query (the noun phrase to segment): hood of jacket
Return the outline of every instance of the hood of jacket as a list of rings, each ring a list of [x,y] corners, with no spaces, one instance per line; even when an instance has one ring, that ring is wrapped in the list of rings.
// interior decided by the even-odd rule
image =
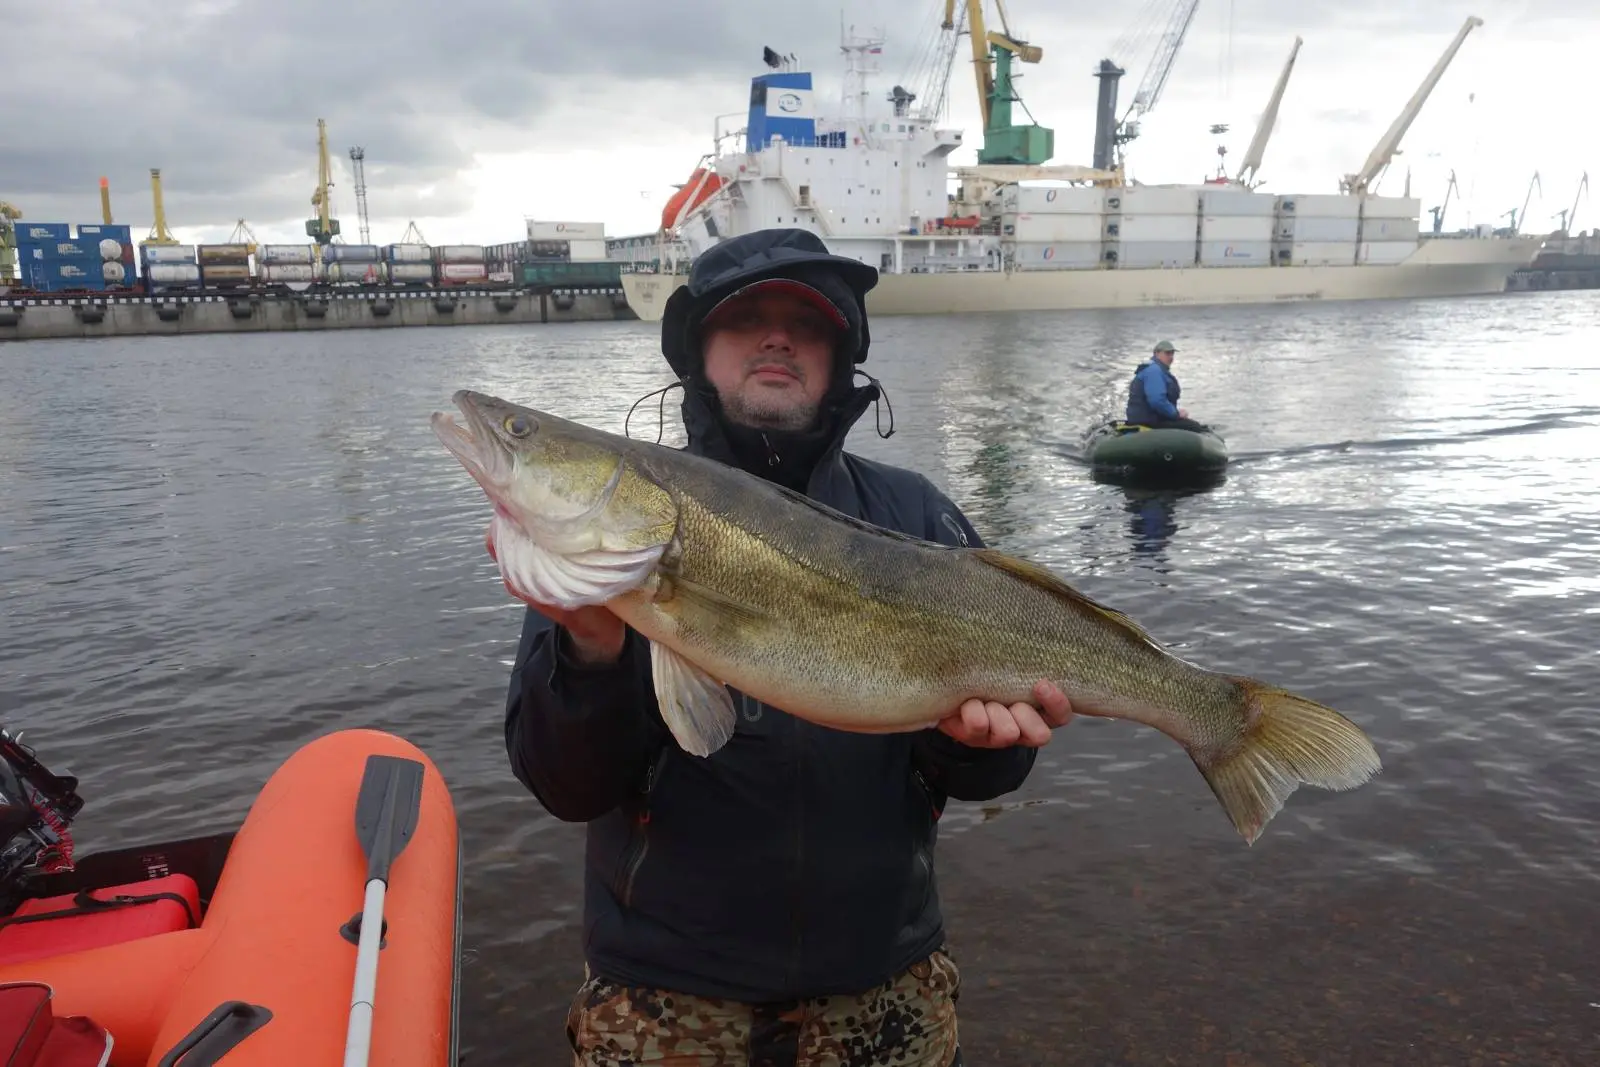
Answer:
[[[853,425],[880,394],[877,383],[855,386],[855,368],[865,361],[871,345],[864,296],[877,283],[878,271],[858,261],[831,254],[816,235],[801,229],[768,229],[721,242],[697,258],[686,283],[671,295],[663,312],[661,345],[664,357],[685,388],[682,412],[690,449],[804,492],[814,470],[829,456],[838,454]],[[835,352],[831,380],[820,409],[818,425],[809,431],[756,430],[732,424],[724,417],[718,397],[703,375],[701,324],[708,311],[737,289],[767,278],[788,278],[815,288],[844,315],[847,325]]]

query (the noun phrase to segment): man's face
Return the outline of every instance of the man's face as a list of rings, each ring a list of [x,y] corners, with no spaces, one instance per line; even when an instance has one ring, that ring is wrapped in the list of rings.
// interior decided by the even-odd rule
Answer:
[[[1156,352],[1156,358],[1162,363],[1169,368],[1172,364],[1175,353],[1168,351]]]
[[[724,411],[732,422],[759,429],[802,430],[813,426],[829,384],[838,329],[820,309],[789,293],[754,293],[724,305],[705,325],[703,360],[706,378],[718,393]]]

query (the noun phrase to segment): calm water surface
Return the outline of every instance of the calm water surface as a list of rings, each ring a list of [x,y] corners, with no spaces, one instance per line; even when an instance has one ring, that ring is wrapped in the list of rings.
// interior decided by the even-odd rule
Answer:
[[[1205,665],[1265,676],[1343,709],[1370,731],[1386,763],[1382,775],[1354,794],[1299,791],[1253,849],[1238,839],[1188,758],[1163,735],[1116,721],[1080,720],[1056,736],[1023,789],[993,805],[951,805],[938,862],[954,953],[964,970],[963,1041],[976,1064],[1575,1064],[1600,1062],[1600,701],[1595,652],[1600,635],[1600,293],[1282,308],[883,320],[868,366],[890,389],[897,432],[881,440],[868,413],[851,440],[859,452],[920,468],[953,495],[992,543],[1048,565]],[[454,389],[470,385],[619,431],[632,400],[669,380],[649,325],[612,324],[39,343],[0,346],[0,719],[86,783],[79,849],[232,827],[278,762],[320,732],[358,725],[395,730],[428,750],[452,788],[468,856],[464,1044],[472,1067],[563,1063],[562,1015],[579,975],[580,827],[551,820],[511,777],[502,745],[503,697],[520,621],[480,543],[488,504],[426,426]],[[1175,340],[1185,407],[1223,428],[1237,459],[1225,484],[1201,494],[1154,496],[1092,483],[1076,456],[1082,431],[1120,406],[1131,369],[1161,336]],[[656,434],[655,401],[635,412],[633,434]],[[671,404],[665,441],[682,440]]]

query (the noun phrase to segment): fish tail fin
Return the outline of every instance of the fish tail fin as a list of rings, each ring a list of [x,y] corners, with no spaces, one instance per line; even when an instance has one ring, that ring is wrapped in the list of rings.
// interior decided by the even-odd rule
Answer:
[[[1348,790],[1362,785],[1381,769],[1381,761],[1369,738],[1356,724],[1332,709],[1279,688],[1249,678],[1234,677],[1244,694],[1246,727],[1238,739],[1210,751],[1193,753],[1195,762],[1239,833],[1251,844],[1301,783],[1331,790]]]

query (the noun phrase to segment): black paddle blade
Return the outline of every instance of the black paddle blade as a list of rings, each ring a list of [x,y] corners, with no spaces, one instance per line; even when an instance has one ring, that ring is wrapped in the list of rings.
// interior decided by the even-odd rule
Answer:
[[[414,833],[419,817],[424,766],[416,760],[382,755],[370,755],[367,761],[357,800],[355,817],[358,840],[368,860],[368,881],[377,878],[387,882],[391,863],[404,849]]]

